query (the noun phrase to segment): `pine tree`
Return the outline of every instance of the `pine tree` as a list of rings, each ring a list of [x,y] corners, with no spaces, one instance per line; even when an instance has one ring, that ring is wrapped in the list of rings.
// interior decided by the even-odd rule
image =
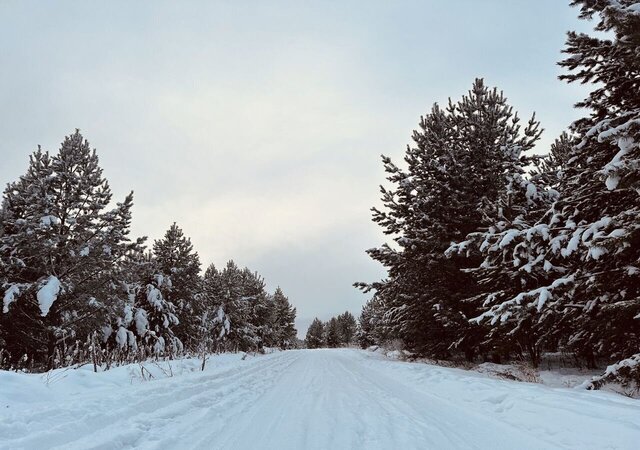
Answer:
[[[315,318],[308,328],[305,339],[305,343],[307,347],[311,349],[320,348],[325,345],[324,334],[324,326],[322,322],[317,318]]]
[[[345,345],[350,345],[355,337],[357,325],[356,319],[349,311],[345,311],[345,312],[337,317],[339,338],[340,342]]]
[[[189,238],[185,237],[183,232],[174,222],[167,231],[162,239],[155,241],[153,245],[153,253],[158,273],[170,278],[172,285],[170,301],[176,306],[176,314],[181,322],[175,328],[176,336],[190,349],[194,350],[198,347],[197,337],[202,315],[204,311],[197,295],[200,290],[200,261],[197,253],[193,251],[193,246]]]
[[[212,263],[206,270],[202,279],[200,298],[202,310],[199,320],[201,324],[200,332],[201,338],[208,351],[219,350],[224,347],[231,331],[231,319],[226,312],[228,306],[225,302],[225,298],[223,290],[221,274]]]
[[[118,281],[120,293],[118,297],[119,301],[115,307],[115,313],[110,323],[103,328],[103,336],[102,343],[108,351],[118,350],[120,358],[125,359],[139,350],[145,351],[145,342],[138,338],[134,321],[139,303],[140,295],[146,288],[146,284],[155,272],[152,255],[144,247],[140,246],[128,252],[120,263],[115,277]]]
[[[334,348],[339,347],[341,343],[339,325],[338,321],[336,317],[332,317],[324,326],[324,332],[325,334],[324,341],[327,347]]]
[[[231,324],[231,330],[228,336],[227,343],[231,349],[249,350],[258,348],[260,344],[260,338],[257,327],[255,324],[254,307],[253,303],[261,293],[259,286],[260,281],[255,279],[250,271],[240,269],[233,261],[229,261],[220,274],[220,289],[221,297],[220,302]]]
[[[553,207],[556,214],[553,242],[579,242],[568,258],[568,269],[563,278],[570,281],[570,288],[558,293],[559,301],[574,311],[573,330],[567,340],[569,346],[584,355],[596,354],[615,359],[636,360],[635,370],[629,370],[627,376],[635,376],[636,383],[640,384],[640,310],[640,22],[636,1],[628,0],[582,0],[571,3],[580,7],[580,18],[587,19],[600,15],[595,30],[608,32],[612,39],[596,37],[570,32],[564,52],[570,56],[559,64],[570,72],[560,77],[568,82],[597,83],[596,87],[585,100],[575,106],[589,109],[590,115],[575,122],[571,128],[581,142],[571,151],[566,180],[561,187],[561,201]],[[555,297],[555,289],[549,293]]]
[[[8,185],[3,194],[2,231],[0,238],[0,278],[4,280],[3,325],[8,349],[14,359],[26,354],[40,364],[46,362],[49,367],[56,364],[54,352],[64,349],[69,341],[83,339],[102,328],[116,303],[117,291],[114,270],[127,251],[139,244],[128,239],[131,216],[132,194],[112,209],[107,209],[112,197],[108,183],[103,177],[95,150],[91,150],[88,142],[77,131],[64,140],[58,153],[52,157],[39,149],[31,156],[28,172],[17,181]]]
[[[563,165],[572,142],[567,134],[563,134],[552,146],[550,154],[544,158],[532,160],[534,167],[528,178],[523,176],[524,165],[520,165],[509,175],[513,180],[499,196],[499,203],[505,205],[503,211],[510,210],[508,214],[503,214],[487,230],[470,233],[465,241],[451,246],[447,251],[449,255],[455,252],[476,258],[480,255],[483,261],[479,267],[466,270],[474,275],[480,292],[464,301],[478,305],[479,312],[490,305],[497,304],[514,297],[523,290],[534,289],[544,284],[552,261],[547,260],[546,265],[536,264],[545,258],[546,250],[545,245],[532,245],[549,232],[546,228],[535,226],[558,197],[557,189],[562,178]],[[552,345],[554,338],[552,316],[543,321],[534,320],[535,310],[515,307],[499,316],[488,312],[475,319],[476,322],[490,321],[492,328],[481,347],[485,354],[491,352],[494,360],[513,353],[522,354],[526,351],[535,367],[539,362],[542,347]],[[526,241],[531,245],[521,245],[522,240]]]
[[[271,321],[273,310],[273,303],[266,291],[266,285],[264,280],[257,272],[253,272],[249,269],[245,267],[241,272],[242,286],[242,302],[247,312],[247,323],[244,330],[244,336],[245,348],[262,349],[265,345],[269,345],[271,340]]]
[[[627,358],[622,373],[640,378],[640,371],[631,369],[639,358],[633,355],[640,347],[639,302],[640,216],[639,184],[640,158],[640,62],[638,55],[640,40],[640,19],[629,1],[574,1],[573,5],[580,6],[583,20],[600,14],[597,30],[610,32],[613,40],[591,37],[584,34],[569,33],[565,53],[571,55],[559,64],[571,72],[560,77],[570,82],[599,83],[587,98],[576,106],[590,109],[590,115],[575,122],[571,127],[572,137],[565,136],[557,142],[547,163],[536,175],[552,197],[548,209],[541,214],[536,211],[522,216],[516,226],[500,229],[500,223],[484,235],[485,269],[492,267],[506,274],[526,273],[530,281],[490,295],[485,302],[486,311],[479,317],[489,319],[494,326],[511,326],[513,333],[522,330],[535,338],[534,361],[542,348],[552,349],[560,347],[575,352],[594,367],[596,356],[612,359]]]
[[[274,342],[276,346],[285,349],[294,347],[297,332],[295,326],[296,309],[290,305],[288,298],[284,294],[279,286],[273,296],[273,307],[272,327],[274,335]]]
[[[136,299],[136,306],[133,324],[134,330],[139,339],[151,350],[152,354],[164,354],[175,355],[183,350],[183,344],[175,334],[174,329],[179,323],[175,306],[169,299],[173,290],[171,278],[156,272],[148,281],[144,288],[140,290]]]
[[[495,89],[489,90],[479,78],[470,92],[457,103],[450,102],[445,111],[436,104],[428,115],[421,119],[420,130],[413,133],[414,147],[408,147],[405,157],[407,169],[403,170],[383,156],[383,160],[389,181],[394,185],[393,191],[381,187],[384,210],[373,209],[374,221],[383,227],[385,234],[392,236],[395,244],[369,250],[369,255],[387,267],[389,277],[381,282],[357,285],[366,291],[374,289],[381,305],[385,306],[384,319],[389,326],[388,337],[402,339],[411,350],[442,358],[455,349],[472,358],[483,330],[467,320],[476,313],[476,306],[462,301],[478,291],[474,279],[464,270],[479,264],[478,260],[458,255],[447,258],[445,254],[449,244],[490,223],[492,218],[513,213],[498,201],[500,194],[514,181],[510,176],[524,161],[523,153],[531,149],[540,136],[539,126],[533,117],[522,130],[518,118],[503,95]]]
[[[397,327],[389,320],[389,316],[385,313],[391,309],[382,301],[381,297],[376,294],[364,304],[359,319],[357,335],[359,344],[364,348],[375,344],[380,345],[384,345],[393,338],[393,330]]]

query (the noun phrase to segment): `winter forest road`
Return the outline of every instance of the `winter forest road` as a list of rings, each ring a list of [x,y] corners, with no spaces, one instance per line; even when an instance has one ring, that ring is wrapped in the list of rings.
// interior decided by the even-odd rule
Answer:
[[[640,440],[640,402],[612,394],[549,388],[537,385],[489,379],[475,373],[421,364],[390,361],[370,352],[348,349],[287,351],[235,362],[217,369],[108,390],[97,389],[45,405],[8,414],[0,411],[0,448],[112,449],[121,448],[166,449],[479,449],[634,448]]]

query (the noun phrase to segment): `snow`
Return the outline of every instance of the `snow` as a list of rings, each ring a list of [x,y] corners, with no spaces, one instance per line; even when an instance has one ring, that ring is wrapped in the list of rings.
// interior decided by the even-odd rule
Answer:
[[[147,312],[142,308],[137,308],[134,319],[135,317],[136,330],[139,336],[144,336],[149,328],[149,322],[147,316]]]
[[[126,328],[133,320],[133,309],[131,305],[125,305],[124,308],[124,316],[122,319],[123,324]]]
[[[637,369],[640,365],[640,352],[628,358],[607,367],[604,374],[592,377],[591,379],[584,382],[580,387],[586,389],[593,389],[597,383],[608,378],[618,376],[621,371],[625,369],[632,370]]]
[[[526,190],[526,194],[525,194],[528,201],[531,201],[536,199],[538,195],[537,188],[533,183],[528,183],[527,186]]]
[[[494,379],[485,374],[424,364],[388,360],[382,353],[349,349],[281,351],[257,357],[241,354],[212,355],[203,373],[198,359],[129,365],[93,374],[90,364],[75,370],[60,369],[40,376],[0,371],[0,449],[82,449],[86,448],[191,449],[359,449],[496,448],[540,449],[570,448],[591,449],[604,448],[635,449],[640,438],[640,405],[638,401],[607,392],[548,387],[537,384]]]
[[[127,334],[127,330],[123,327],[119,327],[118,331],[117,332],[115,340],[119,348],[124,348],[127,344],[128,335]]]
[[[500,247],[498,248],[503,248],[507,246],[518,236],[519,232],[520,231],[513,229],[511,229],[506,231],[498,246]]]
[[[592,259],[597,260],[603,255],[609,252],[608,251],[607,249],[601,246],[594,246],[589,249],[589,255]]]
[[[550,293],[547,289],[543,288],[540,291],[537,304],[537,311],[540,312],[543,308],[547,300],[551,299],[551,295]]]
[[[43,227],[50,227],[53,225],[57,225],[61,222],[59,218],[55,216],[51,215],[47,215],[42,217],[41,216],[40,222]]]
[[[37,298],[41,313],[43,317],[47,315],[51,307],[56,300],[58,295],[60,291],[61,285],[59,279],[51,274],[47,280],[45,284],[38,290],[37,294]]]
[[[10,304],[14,302],[16,295],[20,293],[21,284],[11,284],[8,289],[6,289],[3,299],[3,313],[8,313]]]
[[[615,190],[617,187],[620,181],[620,176],[614,173],[607,176],[606,181],[605,179],[605,184],[608,190]]]
[[[612,220],[610,217],[606,216],[601,219],[593,223],[582,235],[582,242],[586,243],[589,239],[593,239],[594,236],[597,235],[600,229],[608,227],[611,224]]]
[[[147,287],[147,299],[150,304],[155,307],[156,310],[161,311],[163,310],[163,305],[162,301],[163,299],[161,291],[154,286],[150,284]]]
[[[580,240],[581,235],[583,231],[580,227],[573,233],[572,237],[567,245],[567,247],[561,251],[562,256],[568,257],[575,251],[577,250]]]
[[[165,341],[163,337],[159,337],[155,342],[153,348],[154,349],[154,353],[158,354],[162,353],[165,349]]]

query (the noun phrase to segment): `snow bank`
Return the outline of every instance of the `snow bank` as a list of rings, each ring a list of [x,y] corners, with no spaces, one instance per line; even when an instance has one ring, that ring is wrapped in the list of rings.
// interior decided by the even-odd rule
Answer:
[[[567,367],[560,367],[548,370],[531,368],[528,364],[510,363],[500,364],[485,362],[480,364],[437,361],[426,358],[416,358],[411,352],[395,350],[389,351],[376,345],[365,349],[369,352],[391,361],[410,361],[417,364],[423,364],[441,367],[455,368],[459,370],[469,371],[484,377],[515,382],[524,382],[535,383],[554,388],[588,388],[593,380],[600,380],[602,371],[598,369],[587,369]],[[609,386],[605,385],[603,391],[613,392],[617,394],[626,392],[618,383],[614,383]]]
[[[31,374],[8,371],[0,371],[0,408],[27,408],[36,404],[49,403],[92,392],[108,392],[114,389],[123,389],[150,381],[181,377],[201,370],[202,360],[196,357],[167,361],[150,361],[119,366],[106,371],[98,367],[98,373],[94,372],[93,365],[88,363],[81,366],[57,369],[41,374]],[[242,352],[229,354],[209,355],[204,372],[213,372],[222,368],[251,357]]]

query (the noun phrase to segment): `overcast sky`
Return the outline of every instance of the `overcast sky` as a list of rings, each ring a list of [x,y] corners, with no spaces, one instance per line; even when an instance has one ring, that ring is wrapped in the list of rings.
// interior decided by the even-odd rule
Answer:
[[[64,137],[79,127],[98,152],[105,175],[119,200],[131,189],[135,192],[133,234],[157,239],[175,220],[191,238],[204,265],[223,266],[229,258],[262,274],[272,290],[279,284],[297,308],[301,331],[315,315],[323,319],[348,309],[356,315],[367,298],[351,286],[354,281],[372,281],[385,276],[381,267],[366,256],[365,249],[382,244],[384,237],[371,221],[369,208],[378,203],[378,185],[385,180],[379,156],[383,153],[399,161],[421,116],[435,103],[462,96],[477,76],[502,89],[523,118],[535,110],[545,129],[539,153],[580,113],[571,106],[582,97],[585,89],[558,81],[560,52],[568,29],[588,30],[588,24],[577,22],[577,11],[560,0],[524,1],[230,1],[220,2],[46,2],[2,1],[0,5],[0,183],[5,184],[25,172],[29,155],[38,144],[55,153]]]

